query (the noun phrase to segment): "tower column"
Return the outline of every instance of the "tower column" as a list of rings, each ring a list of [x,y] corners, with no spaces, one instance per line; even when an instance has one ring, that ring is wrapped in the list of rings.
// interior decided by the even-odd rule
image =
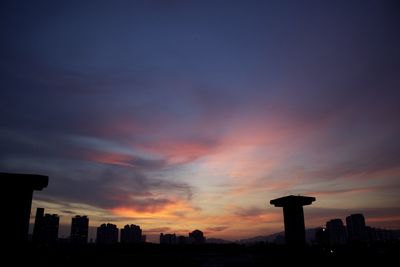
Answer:
[[[314,197],[296,196],[292,195],[276,199],[270,201],[270,203],[276,207],[282,207],[284,215],[285,239],[287,245],[301,246],[305,244],[305,228],[304,217],[303,206],[311,204],[316,199]]]

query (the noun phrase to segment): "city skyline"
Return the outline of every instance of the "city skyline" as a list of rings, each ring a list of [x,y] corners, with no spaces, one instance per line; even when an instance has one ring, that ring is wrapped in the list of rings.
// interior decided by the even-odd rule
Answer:
[[[174,245],[178,244],[183,245],[196,244],[191,235],[197,236],[196,231],[200,233],[203,240],[198,243],[208,243],[203,235],[203,231],[197,229],[193,231],[185,233],[168,232],[170,229],[159,227],[159,234],[152,232],[149,240],[145,234],[147,231],[132,223],[120,227],[109,222],[104,222],[97,226],[89,224],[89,218],[85,215],[76,215],[73,217],[70,225],[64,225],[64,231],[60,235],[59,228],[59,218],[57,214],[50,214],[46,213],[46,217],[51,218],[57,218],[56,234],[53,230],[54,226],[53,224],[50,229],[43,228],[35,233],[36,225],[40,226],[43,222],[44,208],[37,208],[35,219],[35,224],[31,226],[32,243],[42,243],[47,239],[47,235],[37,238],[48,230],[53,231],[51,241],[56,244],[57,238],[73,245],[84,245],[90,243],[105,244],[124,243],[145,243],[147,242]],[[367,224],[363,214],[362,213],[346,214],[344,225],[342,218],[332,218],[327,221],[324,226],[320,226],[315,228],[307,228],[305,242],[309,245],[341,245],[350,244],[353,242],[372,242],[398,239],[399,229],[385,229],[373,227]],[[230,240],[220,239],[213,236],[209,236],[213,243],[218,243],[223,244],[227,242],[238,243],[256,243],[258,242],[271,243],[270,235],[275,237],[272,243],[290,245],[287,239],[285,243],[286,229],[285,231],[262,236],[253,237],[249,237],[237,240]],[[99,241],[98,237],[100,228],[104,230],[111,229],[112,235],[111,242],[103,241],[104,237]],[[256,241],[247,241],[249,240],[258,240]],[[67,233],[68,227],[69,236]]]
[[[82,2],[60,1],[1,1],[0,20],[2,39],[0,46],[0,75],[2,83],[0,113],[0,168],[1,172],[34,173],[48,175],[51,179],[46,190],[33,192],[31,224],[37,207],[60,216],[60,226],[69,224],[73,215],[88,215],[91,226],[109,222],[121,227],[133,223],[141,226],[146,237],[156,236],[161,232],[186,234],[194,229],[201,229],[206,236],[233,240],[283,231],[283,211],[268,204],[269,200],[288,195],[311,195],[319,200],[304,210],[306,228],[322,226],[331,218],[343,218],[354,213],[365,214],[367,226],[400,230],[400,104],[400,79],[400,37],[398,5],[395,1],[219,1],[86,1]]]

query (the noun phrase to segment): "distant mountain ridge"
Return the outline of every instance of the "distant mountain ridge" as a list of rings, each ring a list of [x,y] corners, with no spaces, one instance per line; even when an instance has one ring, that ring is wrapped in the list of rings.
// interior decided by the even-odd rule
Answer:
[[[282,232],[280,232],[265,236],[258,236],[245,239],[243,239],[236,241],[237,243],[246,244],[251,244],[263,242],[273,243],[277,243],[280,244],[284,242],[284,238],[285,234],[283,230]],[[312,228],[306,229],[306,242],[311,243],[315,238],[315,234],[318,229],[321,229],[318,227],[316,228]]]

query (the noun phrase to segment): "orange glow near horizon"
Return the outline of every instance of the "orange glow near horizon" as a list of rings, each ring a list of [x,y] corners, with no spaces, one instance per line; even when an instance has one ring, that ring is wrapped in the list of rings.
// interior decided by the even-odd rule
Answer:
[[[185,213],[189,213],[198,211],[198,209],[190,206],[183,201],[173,201],[162,206],[158,206],[150,208],[146,210],[140,210],[130,207],[117,207],[110,210],[113,213],[118,216],[124,217],[135,218],[141,218],[164,219],[175,219],[179,218],[181,214]]]

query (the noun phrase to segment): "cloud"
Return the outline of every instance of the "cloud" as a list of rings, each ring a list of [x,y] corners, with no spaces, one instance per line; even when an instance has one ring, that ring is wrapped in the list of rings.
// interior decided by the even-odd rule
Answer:
[[[176,203],[172,200],[164,198],[149,198],[147,197],[145,198],[121,199],[121,204],[122,202],[124,206],[117,206],[115,209],[119,211],[124,209],[134,211],[140,214],[141,213],[156,213],[162,211],[172,204]]]
[[[190,186],[184,183],[161,180],[156,178],[150,178],[145,174],[128,168],[117,166],[110,166],[101,171],[89,172],[88,170],[84,171],[78,179],[73,177],[61,176],[50,177],[50,184],[48,188],[39,195],[46,197],[46,196],[66,201],[81,203],[108,210],[110,211],[121,207],[140,213],[154,213],[164,210],[167,206],[181,202],[189,202],[192,196],[192,190]],[[83,179],[82,177],[86,172],[87,178]]]
[[[352,194],[365,192],[369,192],[380,191],[386,189],[393,189],[394,185],[385,185],[383,186],[375,186],[365,187],[353,188],[339,189],[325,190],[315,191],[305,192],[304,195],[319,196],[323,197],[324,196],[330,195],[347,194]],[[399,187],[397,184],[395,187]]]
[[[215,227],[210,227],[206,228],[206,231],[214,232],[218,232],[223,231],[227,229],[229,229],[229,227],[227,226],[217,226]]]
[[[270,209],[248,206],[250,207],[231,206],[230,210],[233,214],[231,216],[233,221],[237,220],[241,220],[251,222],[251,221],[259,224],[262,223],[267,223],[272,224],[280,221],[282,216],[282,212],[280,210],[274,209]]]
[[[146,229],[145,232],[147,233],[154,233],[156,234],[168,232],[170,229],[170,227],[159,227],[157,228]]]
[[[256,217],[266,213],[266,210],[264,209],[259,208],[255,207],[247,207],[245,208],[239,207],[234,208],[236,209],[235,214],[242,217]]]

